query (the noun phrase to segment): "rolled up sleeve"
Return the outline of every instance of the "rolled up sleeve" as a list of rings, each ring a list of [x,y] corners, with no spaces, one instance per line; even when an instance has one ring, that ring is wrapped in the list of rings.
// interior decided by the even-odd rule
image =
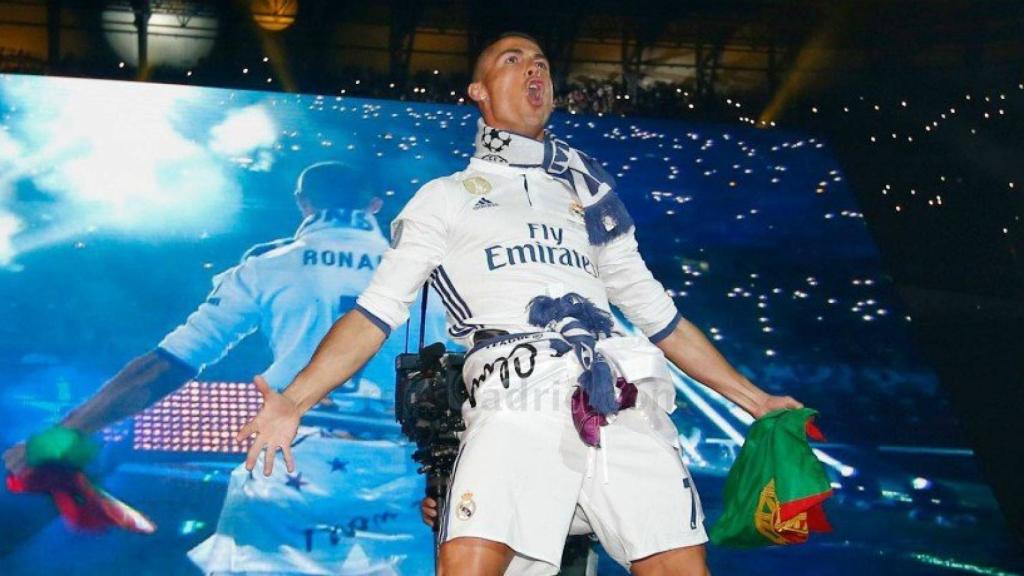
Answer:
[[[441,180],[433,180],[422,187],[407,204],[391,224],[391,246],[385,253],[380,264],[369,285],[358,298],[356,309],[386,333],[404,323],[408,319],[410,305],[416,298],[418,292],[431,273],[441,262],[446,253],[449,233],[449,205],[445,183]]]
[[[261,316],[252,276],[254,272],[244,263],[214,277],[214,289],[200,306],[183,323],[170,333],[158,344],[158,348],[198,371],[218,361],[236,344],[259,327]]]

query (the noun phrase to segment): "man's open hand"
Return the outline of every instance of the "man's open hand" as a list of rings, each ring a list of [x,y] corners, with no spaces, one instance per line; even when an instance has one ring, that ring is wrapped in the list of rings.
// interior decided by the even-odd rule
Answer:
[[[264,473],[266,477],[271,475],[277,451],[281,449],[288,472],[295,472],[294,460],[291,451],[291,444],[296,435],[300,420],[300,411],[294,403],[271,388],[261,376],[256,376],[253,381],[263,397],[264,403],[256,417],[240,429],[236,437],[238,441],[243,441],[251,436],[255,435],[255,440],[248,452],[245,464],[247,470],[252,471],[255,467],[259,455],[265,448]]]
[[[421,518],[423,522],[429,526],[433,527],[438,513],[437,507],[437,503],[433,498],[425,497],[421,502]]]

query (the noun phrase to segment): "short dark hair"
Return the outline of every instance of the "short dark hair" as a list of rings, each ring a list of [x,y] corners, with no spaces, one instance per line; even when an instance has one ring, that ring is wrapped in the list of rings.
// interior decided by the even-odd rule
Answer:
[[[314,208],[319,210],[340,208],[359,209],[366,208],[374,198],[381,198],[373,173],[368,167],[362,167],[338,161],[325,161],[312,164],[301,172],[296,183],[295,194],[296,198],[305,200]]]
[[[517,31],[506,31],[491,38],[484,44],[475,61],[473,71],[472,81],[479,81],[480,77],[480,70],[484,59],[488,55],[491,48],[497,43],[507,38],[522,38],[531,41],[539,47],[542,45],[536,38],[529,34]]]

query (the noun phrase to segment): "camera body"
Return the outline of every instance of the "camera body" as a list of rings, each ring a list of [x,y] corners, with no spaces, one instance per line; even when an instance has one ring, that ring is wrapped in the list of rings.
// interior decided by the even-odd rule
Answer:
[[[418,447],[412,457],[420,466],[418,472],[427,475],[427,495],[438,501],[439,507],[447,490],[449,478],[459,451],[459,432],[466,430],[460,409],[468,397],[462,381],[464,354],[445,351],[444,344],[436,343],[422,349],[419,353],[400,354],[396,359],[396,416],[403,433]]]

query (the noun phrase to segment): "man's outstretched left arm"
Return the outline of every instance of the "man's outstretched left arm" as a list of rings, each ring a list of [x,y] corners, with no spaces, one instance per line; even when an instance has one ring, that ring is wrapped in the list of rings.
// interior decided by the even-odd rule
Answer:
[[[719,393],[757,418],[772,410],[784,408],[799,408],[803,405],[791,397],[769,395],[732,367],[698,328],[681,316],[662,285],[653,276],[639,253],[635,234],[631,232],[613,240],[599,250],[599,270],[608,292],[609,301],[623,311],[631,323],[659,347],[670,361],[692,378]]]
[[[697,327],[684,318],[679,318],[678,322],[671,332],[656,343],[670,361],[686,374],[725,397],[742,408],[756,418],[777,409],[804,407],[800,402],[789,396],[774,396],[768,394],[734,369]]]

